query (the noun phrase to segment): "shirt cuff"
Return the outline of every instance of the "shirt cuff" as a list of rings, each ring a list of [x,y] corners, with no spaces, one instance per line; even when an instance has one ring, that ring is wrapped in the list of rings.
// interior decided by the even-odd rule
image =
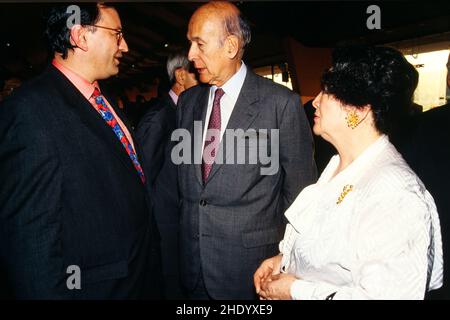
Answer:
[[[293,300],[311,300],[313,299],[313,295],[316,288],[317,284],[314,283],[309,281],[303,280],[295,280],[291,286],[290,291],[291,296]]]

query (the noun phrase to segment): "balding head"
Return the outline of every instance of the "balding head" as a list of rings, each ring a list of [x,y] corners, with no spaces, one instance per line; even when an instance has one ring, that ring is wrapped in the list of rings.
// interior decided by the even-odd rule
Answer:
[[[222,47],[225,41],[227,36],[233,35],[237,37],[239,42],[239,59],[241,59],[243,55],[244,49],[251,41],[251,32],[250,27],[238,8],[232,3],[224,1],[213,1],[203,5],[196,10],[191,18],[191,22],[195,18],[202,17],[206,17],[210,20],[214,20],[221,25],[221,35],[219,39],[219,43]]]
[[[221,86],[239,70],[244,48],[250,41],[250,30],[247,24],[242,17],[237,7],[230,3],[226,2],[211,2],[202,6],[195,11],[189,22],[187,37],[191,43],[188,59],[193,62],[195,67],[198,71],[201,82]]]

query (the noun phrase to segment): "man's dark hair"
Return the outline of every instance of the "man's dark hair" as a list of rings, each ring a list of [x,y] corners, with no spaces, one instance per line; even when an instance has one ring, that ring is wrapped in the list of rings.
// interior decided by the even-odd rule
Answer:
[[[359,108],[370,105],[374,116],[375,126],[380,133],[388,133],[395,123],[406,116],[410,107],[415,84],[417,80],[414,74],[414,69],[400,52],[392,48],[367,46],[348,46],[334,49],[332,57],[332,67],[323,74],[321,83],[323,92],[332,95],[342,103]]]
[[[107,5],[103,3],[77,3],[75,4],[61,4],[52,8],[46,18],[46,27],[45,34],[49,45],[49,49],[52,54],[57,53],[61,53],[64,60],[67,56],[69,49],[75,48],[70,42],[70,30],[68,27],[69,18],[71,21],[73,12],[67,9],[72,5],[77,5],[80,9],[80,25],[94,25],[100,20],[100,7],[111,7],[109,4]],[[93,32],[95,31],[95,27],[93,27]]]

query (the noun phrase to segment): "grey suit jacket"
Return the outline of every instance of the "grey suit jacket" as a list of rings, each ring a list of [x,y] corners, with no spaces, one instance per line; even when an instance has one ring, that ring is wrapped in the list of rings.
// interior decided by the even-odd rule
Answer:
[[[255,291],[253,285],[253,274],[263,260],[278,253],[278,243],[282,238],[285,227],[284,212],[303,188],[316,181],[316,169],[313,157],[313,144],[310,129],[298,95],[288,89],[261,77],[248,70],[244,83],[226,129],[256,129],[244,136],[245,146],[236,144],[227,150],[227,136],[222,138],[218,154],[223,153],[227,163],[221,164],[214,163],[206,184],[202,183],[201,164],[179,164],[179,184],[181,200],[180,239],[181,269],[182,282],[188,291],[196,288],[201,271],[209,294],[213,299],[255,299]],[[209,87],[201,85],[184,92],[178,102],[178,126],[194,133],[194,121],[204,121],[208,102]],[[279,129],[279,152],[275,155],[279,161],[279,169],[272,175],[261,175],[261,167],[270,167],[262,163],[259,158],[256,164],[251,164],[248,160],[243,164],[229,164],[229,160],[237,160],[236,155],[254,151],[256,140],[267,142],[270,147],[277,144],[272,140],[274,133],[271,129]],[[201,153],[202,135],[197,135],[192,138],[192,150]],[[200,156],[192,151],[191,160]],[[269,129],[265,133],[258,129]]]

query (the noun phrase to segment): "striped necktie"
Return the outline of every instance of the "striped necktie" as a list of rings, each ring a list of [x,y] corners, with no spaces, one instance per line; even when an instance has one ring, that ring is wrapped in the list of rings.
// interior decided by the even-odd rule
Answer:
[[[207,140],[205,140],[203,153],[202,160],[203,158],[202,167],[202,176],[204,184],[207,180],[213,164],[216,154],[217,150],[219,146],[220,138],[212,134],[208,140],[208,133],[206,134]],[[212,109],[210,117],[208,126],[208,130],[215,130],[220,132],[221,128],[221,109],[220,100],[225,93],[222,88],[217,88],[215,92]],[[209,148],[211,151],[209,154]],[[211,147],[208,146],[211,145]]]

